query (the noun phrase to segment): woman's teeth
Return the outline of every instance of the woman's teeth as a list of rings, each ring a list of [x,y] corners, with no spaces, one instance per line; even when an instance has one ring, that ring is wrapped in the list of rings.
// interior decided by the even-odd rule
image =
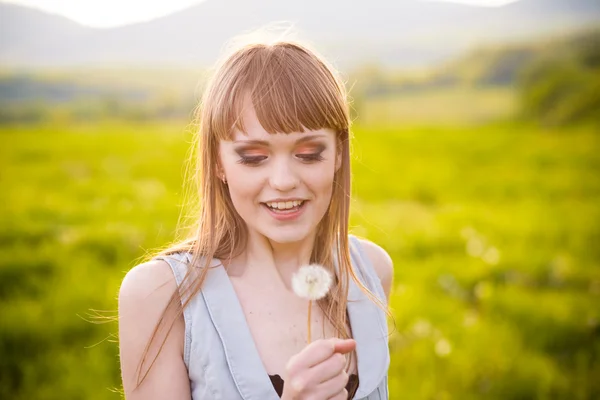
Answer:
[[[273,209],[283,210],[292,209],[301,205],[305,201],[293,200],[295,201],[279,202],[269,202],[265,203],[267,206]]]

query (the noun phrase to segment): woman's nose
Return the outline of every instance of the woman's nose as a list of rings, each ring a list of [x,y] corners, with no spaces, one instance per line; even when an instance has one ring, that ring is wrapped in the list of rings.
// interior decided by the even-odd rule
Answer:
[[[291,190],[297,187],[299,182],[299,178],[288,160],[283,160],[279,162],[273,163],[270,173],[270,185],[275,189],[282,192],[286,192]]]

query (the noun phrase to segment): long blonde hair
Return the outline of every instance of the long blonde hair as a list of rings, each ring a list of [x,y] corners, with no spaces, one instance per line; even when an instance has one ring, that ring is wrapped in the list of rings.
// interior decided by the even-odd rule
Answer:
[[[151,344],[155,340],[160,326],[166,324],[165,317],[169,308],[173,307],[177,310],[158,351],[160,352],[173,325],[190,301],[200,291],[212,259],[229,260],[244,251],[248,232],[245,224],[234,208],[226,186],[218,177],[218,145],[220,140],[231,140],[234,128],[244,131],[241,115],[245,97],[249,94],[260,124],[268,133],[287,133],[328,128],[336,133],[338,153],[341,157],[341,164],[334,176],[332,198],[327,212],[318,225],[310,262],[319,263],[333,272],[336,278],[328,295],[317,303],[341,338],[350,338],[346,310],[350,277],[373,299],[377,299],[362,284],[351,267],[348,234],[351,182],[349,138],[350,126],[349,105],[345,86],[335,70],[313,51],[294,41],[279,41],[271,43],[251,43],[240,47],[222,59],[206,87],[198,111],[199,124],[195,138],[197,151],[195,175],[198,202],[196,206],[195,225],[191,227],[189,237],[154,255],[165,256],[181,252],[189,252],[192,256],[188,272],[163,313],[147,345],[138,369],[138,385],[142,383],[157,357],[142,375],[141,370]]]

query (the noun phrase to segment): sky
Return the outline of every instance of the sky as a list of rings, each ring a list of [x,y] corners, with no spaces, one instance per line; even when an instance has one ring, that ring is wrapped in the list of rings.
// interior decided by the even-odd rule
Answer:
[[[6,2],[34,7],[45,11],[64,16],[84,25],[96,27],[112,27],[150,20],[171,13],[182,10],[192,5],[202,2],[204,0],[148,0],[144,1],[136,0],[3,0]],[[488,6],[497,6],[516,1],[517,0],[435,0]]]

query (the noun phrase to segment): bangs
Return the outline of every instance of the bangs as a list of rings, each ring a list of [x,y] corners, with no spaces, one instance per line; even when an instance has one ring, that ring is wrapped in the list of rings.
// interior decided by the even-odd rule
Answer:
[[[210,129],[220,140],[231,140],[236,129],[247,134],[242,116],[245,108],[250,102],[262,127],[269,133],[289,133],[328,128],[337,132],[346,131],[349,127],[349,119],[344,86],[322,61],[306,49],[296,44],[281,43],[273,45],[254,45],[238,51],[227,59],[215,81],[212,90],[213,98],[205,102],[205,106],[211,107],[208,111]]]

